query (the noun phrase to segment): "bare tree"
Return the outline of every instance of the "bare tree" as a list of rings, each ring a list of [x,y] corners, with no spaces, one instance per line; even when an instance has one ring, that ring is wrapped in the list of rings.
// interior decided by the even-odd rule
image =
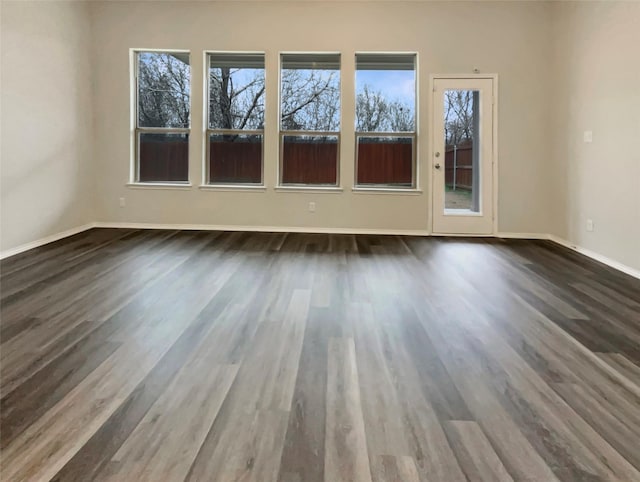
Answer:
[[[415,118],[413,110],[408,104],[395,100],[390,100],[380,91],[373,91],[370,86],[365,84],[362,91],[357,95],[356,102],[356,130],[360,132],[412,132],[415,128]]]
[[[188,127],[190,114],[189,100],[190,84],[190,76],[189,65],[181,58],[166,53],[141,53],[139,58],[138,71],[138,84],[139,88],[138,107],[139,125],[145,127]]]
[[[365,85],[362,92],[357,95],[356,102],[356,130],[360,132],[377,132],[384,131],[386,126],[389,112],[389,105],[381,92],[372,92],[369,86]]]
[[[188,62],[178,56],[162,53],[145,53],[140,55],[139,68],[139,109],[140,125],[147,127],[188,127],[190,112],[189,94],[190,88],[190,72]],[[339,72],[335,70],[305,69],[284,69],[281,78],[281,128],[288,130],[325,131],[337,131],[340,127],[340,91]],[[261,130],[264,126],[265,79],[263,69],[216,67],[209,70],[209,128],[230,130]],[[357,131],[370,131],[405,132],[415,130],[414,109],[408,105],[385,97],[383,93],[365,86],[363,92],[358,94],[356,102]]]
[[[307,69],[286,69],[282,71],[281,94],[281,127],[287,130],[338,131],[340,124],[340,89],[338,72],[334,71]]]
[[[444,116],[445,140],[447,145],[458,145],[473,139],[473,92],[468,90],[449,90],[445,92],[444,101]]]
[[[392,132],[410,132],[415,130],[415,116],[412,108],[398,101],[392,101],[389,105],[389,116]]]
[[[282,127],[287,130],[332,131],[338,130],[340,118],[339,101],[339,80],[336,72],[307,69],[288,69],[282,71],[281,98],[281,119]],[[222,129],[262,129],[264,124],[264,100],[265,84],[263,70],[218,68],[210,69],[209,121],[211,127]]]
[[[210,72],[209,119],[210,127],[222,129],[250,129],[255,130],[262,129],[264,125],[264,101],[265,85],[264,76],[261,70],[247,69],[212,68]]]

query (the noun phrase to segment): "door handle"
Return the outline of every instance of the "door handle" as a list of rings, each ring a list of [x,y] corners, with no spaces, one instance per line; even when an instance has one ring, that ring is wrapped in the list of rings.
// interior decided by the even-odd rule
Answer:
[[[441,167],[439,163],[436,163],[434,167],[437,169],[441,169],[439,168]]]

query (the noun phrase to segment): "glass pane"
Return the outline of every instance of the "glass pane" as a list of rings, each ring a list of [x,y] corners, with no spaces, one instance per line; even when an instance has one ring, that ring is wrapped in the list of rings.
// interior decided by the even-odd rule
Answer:
[[[138,181],[143,182],[188,182],[188,134],[168,134],[142,133],[139,137],[139,174]]]
[[[262,180],[262,135],[216,135],[210,135],[209,154],[209,183],[243,183],[260,184]]]
[[[317,54],[313,56],[287,54],[282,56],[281,89],[281,129],[286,130],[338,131],[340,127],[340,81],[339,56],[331,54],[323,55]]]
[[[282,184],[337,185],[338,136],[300,136],[288,135],[283,137],[282,156]]]
[[[378,185],[391,185],[399,187],[412,187],[413,157],[413,137],[357,137],[357,185],[371,184]]]
[[[213,129],[258,130],[263,129],[264,121],[265,78],[264,63],[264,54],[211,54],[209,70],[209,127]]]
[[[447,90],[444,95],[445,177],[445,210],[465,210],[475,212],[480,212],[479,199],[480,152],[478,131],[479,127],[479,91],[465,90]]]
[[[356,132],[415,132],[415,107],[416,101],[415,66],[415,55],[409,55],[357,54],[356,59]]]
[[[138,127],[145,127],[188,128],[190,120],[190,76],[189,55],[180,53],[168,53],[140,52],[137,57],[138,61]]]

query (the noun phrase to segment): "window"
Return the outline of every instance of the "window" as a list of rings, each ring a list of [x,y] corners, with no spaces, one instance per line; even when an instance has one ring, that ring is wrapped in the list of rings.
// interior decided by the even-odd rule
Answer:
[[[406,188],[415,187],[416,101],[415,54],[356,54],[356,185],[363,187],[383,187]]]
[[[208,106],[207,153],[208,183],[217,184],[263,184],[263,157],[265,78],[265,59],[262,53],[209,53],[208,58],[208,89],[209,95]]]
[[[184,183],[188,182],[188,147],[190,127],[190,61],[188,52],[140,52],[135,52],[136,91],[135,160],[134,182],[157,182]]]
[[[340,54],[315,54],[281,54],[280,112],[280,182],[284,185],[315,185],[336,186],[338,182],[338,164],[340,117]]]

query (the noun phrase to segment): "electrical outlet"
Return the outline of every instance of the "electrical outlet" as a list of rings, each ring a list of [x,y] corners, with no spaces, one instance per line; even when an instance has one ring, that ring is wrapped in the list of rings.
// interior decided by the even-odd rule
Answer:
[[[586,228],[586,230],[590,232],[594,231],[594,224],[592,219],[587,219]]]
[[[314,202],[309,202],[308,208],[309,212],[315,212],[316,210],[316,203]]]
[[[583,135],[583,139],[584,143],[592,143],[593,141],[593,132],[589,130],[590,131],[584,131]]]
[[[121,208],[126,206],[126,199],[123,197],[122,196],[119,200],[119,204]]]

